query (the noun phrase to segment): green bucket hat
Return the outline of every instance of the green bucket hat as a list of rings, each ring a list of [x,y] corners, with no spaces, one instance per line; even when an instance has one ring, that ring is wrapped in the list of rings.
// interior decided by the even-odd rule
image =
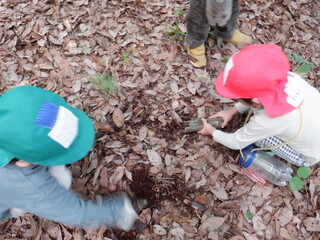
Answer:
[[[94,141],[94,128],[92,122],[86,114],[79,110],[68,105],[62,97],[50,91],[32,86],[16,87],[4,93],[0,98],[0,166],[4,166],[14,158],[36,164],[51,166],[71,163],[80,160],[88,153],[92,146]]]

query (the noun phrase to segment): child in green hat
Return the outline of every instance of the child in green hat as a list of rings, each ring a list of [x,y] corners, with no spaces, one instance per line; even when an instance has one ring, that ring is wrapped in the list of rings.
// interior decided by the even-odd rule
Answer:
[[[32,86],[21,86],[9,90],[0,97],[0,211],[0,221],[28,212],[66,225],[78,227],[87,227],[93,224],[98,227],[104,226],[110,228],[118,227],[127,230],[131,228],[137,216],[127,195],[123,194],[112,195],[100,204],[83,200],[68,190],[72,179],[71,174],[64,165],[80,160],[88,153],[94,143],[94,130],[92,122],[86,114],[79,110],[68,105],[63,98],[52,92]]]

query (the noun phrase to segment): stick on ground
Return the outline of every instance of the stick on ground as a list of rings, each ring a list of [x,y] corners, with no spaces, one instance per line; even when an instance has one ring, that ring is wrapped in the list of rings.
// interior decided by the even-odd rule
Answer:
[[[201,130],[203,128],[203,124],[201,118],[195,118],[197,119],[192,119],[188,121],[183,122],[183,126],[184,128],[182,132],[185,133],[197,132]],[[207,118],[206,121],[214,127],[217,128],[221,128],[221,124],[223,123],[223,119],[221,118]]]

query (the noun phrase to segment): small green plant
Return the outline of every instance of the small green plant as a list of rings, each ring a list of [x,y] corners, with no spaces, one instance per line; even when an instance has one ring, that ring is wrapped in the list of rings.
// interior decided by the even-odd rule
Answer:
[[[124,52],[123,55],[123,64],[127,64],[129,60],[129,57],[130,53],[128,52]]]
[[[183,17],[184,19],[185,11],[180,7],[176,7],[174,14],[176,16],[175,23],[170,26],[171,30],[171,31],[164,32],[165,35],[169,35],[170,36],[169,41],[172,42],[173,42],[177,40],[182,41],[186,30],[184,30]]]
[[[185,14],[185,12],[181,7],[177,7],[175,11],[174,12],[175,16],[180,16]]]
[[[225,63],[227,63],[229,59],[230,58],[226,55],[221,56],[223,57],[222,61]]]
[[[93,81],[96,86],[103,91],[108,94],[117,94],[119,93],[119,89],[118,86],[114,80],[113,81],[112,75],[108,74],[102,75],[98,75]]]
[[[182,41],[184,39],[181,37],[185,35],[185,33],[181,31],[178,24],[177,25],[171,26],[169,27],[173,30],[171,31],[165,32],[165,34],[170,36],[169,40],[170,42],[174,42],[174,41],[178,40]]]
[[[249,211],[248,210],[245,214],[248,220],[251,221],[253,218],[253,214]]]
[[[297,67],[297,72],[300,73],[308,73],[311,69],[317,67],[314,64],[306,60],[301,56],[299,54],[293,53],[293,58],[292,56],[288,56],[289,59],[294,59],[298,66]]]
[[[302,179],[306,179],[311,173],[311,169],[307,167],[299,167],[297,171],[297,176],[291,178],[289,184],[290,182],[290,186],[291,190],[301,190],[304,186],[305,183],[304,182]]]

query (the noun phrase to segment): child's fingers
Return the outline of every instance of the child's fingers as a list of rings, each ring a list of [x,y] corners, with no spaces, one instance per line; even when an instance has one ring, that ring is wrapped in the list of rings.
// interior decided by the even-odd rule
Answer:
[[[204,119],[206,118],[202,118],[202,122],[205,128],[206,123],[207,124],[208,124],[206,120]]]
[[[220,113],[216,113],[216,114],[210,116],[209,118],[219,118],[226,119],[226,115],[219,112]]]
[[[201,119],[203,124],[203,128],[199,131],[197,132],[200,134],[205,135],[206,130],[205,129],[206,124],[208,124],[206,120],[203,118]]]
[[[209,117],[210,118],[222,118],[223,119],[223,123],[221,124],[221,128],[223,128],[228,124],[229,120],[224,117],[224,116],[219,113],[218,113],[216,114],[215,114]]]
[[[223,128],[228,124],[228,120],[224,119],[222,120],[224,120],[222,124],[221,125],[222,129]]]
[[[223,117],[218,113],[215,114],[210,116],[209,118],[214,118]]]

